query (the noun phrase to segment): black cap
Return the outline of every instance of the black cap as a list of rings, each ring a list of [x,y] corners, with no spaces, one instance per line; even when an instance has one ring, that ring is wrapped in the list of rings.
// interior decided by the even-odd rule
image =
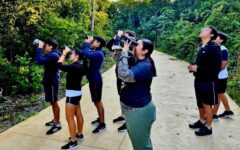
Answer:
[[[101,44],[99,48],[101,48],[105,46],[106,45],[106,41],[104,37],[100,36],[94,36],[94,40],[96,40],[101,43]]]
[[[48,39],[44,42],[47,44],[48,44],[54,48],[52,49],[57,49],[58,45],[58,42],[54,39]]]

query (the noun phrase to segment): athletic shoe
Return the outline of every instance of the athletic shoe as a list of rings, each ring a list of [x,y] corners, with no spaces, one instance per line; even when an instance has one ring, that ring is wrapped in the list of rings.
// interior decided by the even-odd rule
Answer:
[[[199,119],[197,122],[190,124],[189,125],[190,128],[194,129],[201,128],[205,126],[205,124],[203,124]]]
[[[127,131],[126,123],[124,123],[120,128],[119,126],[118,131],[121,132]]]
[[[125,117],[121,116],[120,116],[112,121],[114,122],[112,123],[122,122],[120,121],[125,121]]]
[[[62,150],[73,150],[78,148],[78,144],[77,141],[73,142],[70,141],[69,143],[61,147]]]
[[[98,127],[91,132],[95,134],[96,133],[100,133],[107,130],[106,128],[106,124],[105,123],[101,123],[97,126]]]
[[[80,135],[76,134],[76,137],[77,141],[83,141],[84,139],[84,138],[83,134]],[[71,141],[71,138],[69,136],[69,141]]]
[[[51,121],[46,123],[45,122],[45,126],[54,126],[55,124],[54,120]]]
[[[225,111],[217,117],[222,118],[229,118],[233,117],[234,113],[231,111]]]
[[[49,135],[50,135],[57,132],[57,131],[61,130],[62,126],[61,128],[61,125],[56,125],[52,126],[52,127],[49,131],[48,130],[46,134]]]
[[[202,136],[211,135],[212,133],[212,129],[209,129],[205,126],[204,126],[199,129],[200,130],[195,131],[195,134],[198,136]]]
[[[98,118],[90,123],[93,125],[100,124],[100,119]]]
[[[213,122],[218,122],[219,120],[218,116],[217,115],[213,115]]]

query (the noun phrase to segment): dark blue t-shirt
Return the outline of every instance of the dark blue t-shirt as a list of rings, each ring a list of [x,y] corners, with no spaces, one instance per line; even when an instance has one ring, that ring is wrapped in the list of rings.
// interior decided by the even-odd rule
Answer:
[[[153,75],[152,66],[150,61],[147,57],[147,59],[141,60],[139,60],[131,67],[130,68],[134,75],[135,81],[136,82],[130,83],[126,83],[125,81],[123,89],[121,90],[120,97],[121,102],[126,105],[132,107],[136,108],[140,108],[145,106],[150,102],[152,98],[150,90],[151,90],[151,85],[153,77]]]
[[[82,50],[86,58],[88,58],[90,60],[90,64],[89,69],[87,75],[87,79],[88,77],[89,82],[101,83],[102,81],[101,70],[103,65],[104,59],[104,54],[103,50],[99,50],[91,51],[90,46],[90,44],[88,43],[84,43],[82,47]]]

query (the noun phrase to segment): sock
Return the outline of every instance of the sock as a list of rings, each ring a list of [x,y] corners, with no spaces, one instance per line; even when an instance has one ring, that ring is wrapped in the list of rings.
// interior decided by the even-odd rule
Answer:
[[[62,126],[60,125],[62,124],[58,123],[56,124],[55,125],[55,126],[60,127]]]
[[[200,120],[203,125],[204,123],[205,125],[206,121],[201,119]]]
[[[212,128],[212,127],[207,125],[206,126],[210,131]]]

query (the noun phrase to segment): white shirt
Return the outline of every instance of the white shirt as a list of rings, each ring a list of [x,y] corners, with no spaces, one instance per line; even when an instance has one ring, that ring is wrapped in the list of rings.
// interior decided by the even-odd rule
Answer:
[[[218,76],[219,79],[225,79],[229,77],[228,70],[226,66],[222,71],[221,70]],[[224,50],[228,51],[228,50],[225,46],[221,45],[220,49],[221,47],[221,51],[225,51]]]
[[[77,90],[66,90],[66,97],[77,97],[82,95],[82,92]]]

